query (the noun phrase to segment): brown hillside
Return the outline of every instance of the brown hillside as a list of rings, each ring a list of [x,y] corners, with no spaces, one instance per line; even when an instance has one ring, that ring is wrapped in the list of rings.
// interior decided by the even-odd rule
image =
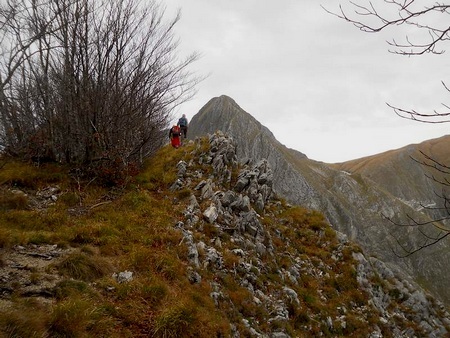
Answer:
[[[426,177],[431,176],[439,177],[439,173],[431,168],[420,164],[419,162],[426,162],[433,165],[432,161],[426,159],[424,154],[441,164],[450,164],[450,136],[448,135],[443,137],[426,141],[419,144],[414,144],[398,149],[371,156],[336,164],[330,164],[333,168],[355,174],[360,174],[374,181],[383,188],[398,197],[407,200],[423,201],[432,200],[436,196],[432,196],[436,190],[441,190],[440,185]],[[423,189],[427,187],[430,189]]]

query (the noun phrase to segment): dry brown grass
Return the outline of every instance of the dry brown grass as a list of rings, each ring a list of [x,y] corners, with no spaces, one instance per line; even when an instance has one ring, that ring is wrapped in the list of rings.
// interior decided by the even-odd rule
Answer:
[[[15,306],[7,311],[0,311],[0,333],[2,337],[42,337],[46,334],[50,321],[49,309],[37,301],[31,299],[24,301],[20,300],[15,303]]]
[[[236,323],[243,337],[250,334],[241,321],[244,316],[260,322],[263,329],[278,328],[298,337],[323,334],[327,336],[358,336],[366,334],[364,324],[352,317],[345,332],[336,327],[333,333],[319,325],[328,315],[335,316],[337,307],[344,306],[350,310],[354,304],[366,304],[365,294],[357,290],[355,270],[350,249],[344,252],[341,261],[337,263],[331,258],[331,251],[338,247],[335,235],[320,213],[297,207],[287,207],[283,201],[268,211],[276,217],[266,216],[261,220],[270,233],[276,253],[275,257],[263,256],[264,272],[253,282],[256,286],[280,293],[279,285],[287,285],[298,294],[300,305],[289,303],[290,322],[269,323],[267,310],[255,304],[252,293],[236,282],[235,275],[199,269],[202,279],[200,284],[190,284],[187,278],[187,250],[180,231],[174,229],[174,225],[183,218],[183,212],[191,192],[188,188],[172,193],[168,189],[175,180],[177,173],[176,164],[182,159],[190,161],[195,146],[205,151],[207,142],[175,149],[165,146],[144,168],[125,189],[112,191],[88,182],[77,184],[61,170],[52,169],[52,173],[43,173],[37,168],[16,163],[0,174],[0,188],[6,191],[15,185],[28,189],[44,186],[51,182],[61,184],[65,191],[54,205],[43,211],[30,210],[26,201],[7,194],[0,194],[7,207],[0,210],[0,248],[11,248],[14,244],[45,243],[75,248],[75,252],[53,266],[63,278],[54,289],[54,304],[47,306],[29,304],[20,298],[12,299],[12,308],[0,310],[0,333],[8,337],[21,336],[88,337],[97,336],[120,337],[230,337],[230,322]],[[213,225],[205,224],[202,232],[194,233],[194,238],[209,243],[211,239],[221,236],[225,268],[232,272],[242,259],[230,251],[235,245]],[[304,272],[296,285],[280,273],[281,269],[289,270],[295,262],[294,256],[307,263],[317,271],[324,269],[321,263],[331,266],[327,277],[319,278]],[[223,295],[217,308],[210,295],[213,281],[221,284]],[[133,281],[121,284],[112,277],[112,272],[133,271]],[[34,183],[20,175],[38,179]],[[197,162],[194,168],[203,170]],[[200,259],[206,254],[199,250]],[[69,212],[72,208],[81,212]]]

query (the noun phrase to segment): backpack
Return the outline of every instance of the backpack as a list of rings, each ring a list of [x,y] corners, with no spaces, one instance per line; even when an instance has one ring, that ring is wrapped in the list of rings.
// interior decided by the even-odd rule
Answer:
[[[187,125],[187,119],[182,117],[182,118],[179,119],[178,124],[182,127],[188,126]]]
[[[180,135],[180,128],[178,126],[174,126],[173,128],[172,126],[172,135],[175,136],[175,137]]]

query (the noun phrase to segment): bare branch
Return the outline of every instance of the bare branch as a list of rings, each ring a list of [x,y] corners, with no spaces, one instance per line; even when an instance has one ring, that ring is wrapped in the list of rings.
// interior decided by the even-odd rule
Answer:
[[[405,254],[401,255],[392,250],[397,257],[401,258],[405,258],[434,245],[446,238],[446,237],[450,235],[449,231],[441,236],[435,239],[430,242],[426,242],[420,245],[413,249],[410,249],[401,244],[399,240],[397,240],[397,242],[400,247],[404,252]]]
[[[348,1],[355,16],[349,15],[342,5],[339,5],[339,12],[334,12],[323,7],[325,11],[352,24],[360,30],[364,32],[375,33],[381,32],[389,27],[397,27],[403,25],[414,26],[418,31],[423,30],[428,31],[430,39],[427,43],[414,42],[407,36],[404,43],[399,43],[394,39],[388,43],[390,46],[396,48],[390,52],[403,55],[420,55],[427,53],[442,54],[444,49],[437,50],[436,48],[439,43],[449,39],[449,27],[441,28],[436,24],[433,26],[429,25],[426,20],[431,14],[435,15],[440,13],[445,14],[448,9],[450,9],[450,5],[444,4],[436,3],[431,6],[417,6],[413,10],[412,7],[418,2],[411,0],[406,2],[398,0],[392,0],[390,1],[384,0],[385,7],[381,12],[370,0],[364,4]],[[390,5],[394,9],[387,11]],[[364,21],[356,19],[358,17],[364,19]]]
[[[450,27],[447,23],[450,13],[450,4],[443,3],[438,1],[427,5],[415,0],[386,0],[375,2],[362,0],[357,3],[353,1],[348,1],[349,11],[341,5],[334,12],[323,7],[325,11],[337,17],[350,23],[363,32],[376,33],[392,28],[394,33],[402,26],[407,27],[412,36],[407,35],[399,41],[395,36],[387,43],[391,53],[407,56],[419,56],[427,53],[436,54],[443,54],[445,50],[444,46],[450,39]],[[445,191],[450,185],[450,166],[444,164],[421,151],[424,160],[411,159],[430,171],[424,175],[435,183],[442,187],[442,194],[434,193],[442,204],[435,206],[420,205],[424,212],[430,212],[429,220],[421,221],[407,214],[407,223],[397,222],[386,216],[382,216],[397,226],[416,228],[424,241],[414,248],[406,247],[396,238],[398,244],[406,254],[400,257],[406,257],[435,244],[447,237],[450,233],[450,229],[442,222],[450,221],[450,201],[447,197]],[[413,109],[406,109],[386,103],[399,117],[418,122],[432,124],[438,124],[450,122],[450,105],[442,104],[444,111],[419,112]],[[430,235],[422,229],[423,227],[437,230],[437,235]],[[450,93],[450,89],[442,80],[442,85],[446,91]],[[442,16],[446,16],[444,20],[439,20]]]

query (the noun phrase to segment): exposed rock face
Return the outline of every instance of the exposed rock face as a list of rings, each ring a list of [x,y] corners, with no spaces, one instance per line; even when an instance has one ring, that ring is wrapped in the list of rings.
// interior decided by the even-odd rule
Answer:
[[[243,326],[251,337],[290,337],[287,322],[301,320],[295,318],[302,309],[313,320],[305,322],[303,330],[314,332],[315,327],[339,335],[351,332],[350,317],[366,323],[370,337],[383,337],[386,331],[396,337],[410,337],[423,335],[431,337],[446,337],[450,318],[443,305],[429,297],[415,284],[410,282],[383,262],[362,252],[353,251],[353,263],[345,261],[344,256],[353,246],[346,235],[339,232],[333,240],[327,239],[322,231],[317,234],[317,247],[330,247],[331,259],[326,261],[310,255],[303,255],[301,249],[290,244],[290,240],[281,235],[280,224],[272,228],[263,222],[264,217],[276,218],[277,202],[272,188],[275,175],[268,161],[264,159],[237,168],[236,145],[232,138],[219,132],[209,136],[210,152],[193,155],[199,162],[179,162],[179,175],[174,189],[192,189],[195,193],[191,197],[184,213],[185,221],[180,221],[174,226],[183,233],[190,265],[187,278],[194,284],[203,281],[202,275],[214,274],[210,296],[218,308],[239,307],[230,293],[230,288],[225,286],[227,280],[231,279],[240,286],[246,288],[251,297],[244,302],[260,315],[267,314],[265,323],[253,320],[251,315],[243,310],[241,321],[232,323],[235,328],[234,337],[240,337],[238,326]],[[368,301],[346,304],[343,298],[336,315],[328,315],[304,310],[306,297],[318,297],[324,304],[331,301],[322,288],[330,282],[337,286],[333,293],[339,294],[339,274],[346,269],[346,264],[354,264],[358,286],[368,297]],[[317,284],[317,295],[299,295],[297,288],[310,278]],[[214,229],[208,241],[203,241],[206,226]],[[199,172],[213,173],[203,179]],[[416,330],[408,325],[412,322],[417,323]],[[204,170],[195,169],[197,164],[201,164]],[[273,241],[282,241],[283,245],[275,245]],[[269,280],[264,277],[271,274],[276,275]],[[194,177],[201,182],[192,184]],[[281,260],[288,261],[280,265]]]
[[[450,271],[447,267],[450,258],[449,241],[443,241],[417,254],[400,259],[394,251],[401,255],[403,254],[397,241],[408,247],[422,242],[424,238],[412,229],[395,226],[384,217],[390,217],[401,223],[407,223],[406,215],[423,219],[427,217],[412,201],[423,201],[431,204],[435,187],[425,182],[422,176],[423,170],[414,168],[421,165],[416,162],[402,169],[413,173],[398,172],[394,170],[384,171],[381,177],[374,174],[377,170],[373,168],[371,177],[353,169],[351,173],[347,167],[326,164],[308,159],[304,154],[285,147],[276,140],[271,132],[243,110],[230,97],[222,96],[211,100],[191,119],[190,132],[191,137],[202,136],[220,130],[233,136],[237,146],[237,159],[244,163],[256,163],[266,158],[273,171],[273,190],[292,203],[318,210],[324,213],[334,228],[344,233],[361,245],[372,255],[379,257],[391,269],[400,271],[416,280],[420,280],[424,286],[449,306],[450,302]],[[391,175],[397,175],[403,179],[398,181]],[[380,184],[383,180],[389,183],[385,185]],[[381,160],[380,168],[384,165]]]

